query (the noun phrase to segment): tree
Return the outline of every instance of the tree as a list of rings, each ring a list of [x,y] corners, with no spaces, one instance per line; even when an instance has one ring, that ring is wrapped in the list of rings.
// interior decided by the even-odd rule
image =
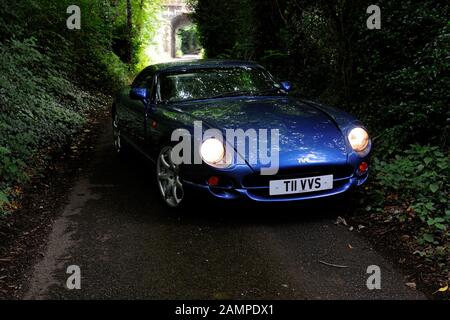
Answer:
[[[127,23],[127,37],[128,35],[127,43],[127,47],[126,62],[131,65],[133,58],[133,11],[131,3],[131,0],[126,0]]]

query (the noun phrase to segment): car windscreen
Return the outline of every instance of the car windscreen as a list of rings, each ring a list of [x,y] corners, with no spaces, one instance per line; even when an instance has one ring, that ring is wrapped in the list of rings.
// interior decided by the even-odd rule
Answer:
[[[193,70],[184,72],[161,74],[158,83],[158,92],[160,100],[165,103],[169,103],[223,97],[242,95],[255,95],[267,93],[275,93],[279,91],[280,87],[272,78],[268,72],[261,68],[239,67],[224,68]]]

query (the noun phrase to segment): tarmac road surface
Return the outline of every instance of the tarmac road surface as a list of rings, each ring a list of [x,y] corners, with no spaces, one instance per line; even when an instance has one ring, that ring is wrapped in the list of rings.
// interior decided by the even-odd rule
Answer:
[[[406,286],[404,276],[394,268],[389,258],[382,257],[356,232],[335,223],[342,207],[323,203],[260,205],[248,204],[229,206],[211,203],[200,197],[194,201],[199,205],[189,212],[171,212],[159,201],[154,182],[153,167],[137,154],[124,161],[119,160],[113,149],[110,125],[108,120],[96,144],[93,159],[75,182],[70,192],[69,199],[53,226],[43,258],[34,266],[28,285],[27,299],[278,299],[425,299],[423,294]],[[71,265],[79,265],[81,273],[81,290],[66,289],[67,269]],[[366,269],[372,265],[379,266],[381,271],[381,290],[368,290],[366,283],[369,276]],[[346,266],[341,268],[323,263]]]

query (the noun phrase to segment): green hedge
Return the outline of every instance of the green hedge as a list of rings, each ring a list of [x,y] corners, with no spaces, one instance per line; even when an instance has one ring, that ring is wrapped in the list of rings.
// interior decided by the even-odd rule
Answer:
[[[386,216],[386,207],[393,206],[399,208],[394,214],[393,218],[403,223],[407,223],[418,226],[419,231],[415,236],[420,247],[416,253],[431,259],[448,259],[450,252],[448,245],[450,238],[450,213],[448,197],[450,190],[450,159],[437,146],[423,146],[415,144],[403,151],[399,151],[393,159],[383,160],[376,157],[373,162],[373,173],[371,210],[377,211]]]
[[[95,106],[88,93],[75,86],[64,74],[51,68],[52,63],[49,57],[43,54],[38,50],[35,39],[31,38],[23,41],[12,40],[0,46],[0,206],[7,202],[11,187],[18,183],[25,182],[33,170],[33,157],[49,147],[54,148],[65,143],[69,137],[79,129],[85,122],[84,113]]]
[[[130,74],[138,63],[137,49],[146,44],[143,33],[149,38],[154,35],[155,23],[146,20],[156,15],[156,11],[160,5],[159,0],[145,1],[131,0],[133,12],[133,38],[129,40],[129,35],[124,28],[127,22],[126,1],[112,3],[108,1],[81,0],[76,3],[81,9],[81,30],[68,30],[66,26],[67,7],[74,3],[69,0],[31,0],[29,1],[0,1],[0,108],[0,213],[4,211],[9,201],[14,198],[15,187],[27,181],[31,175],[39,171],[44,165],[42,158],[47,156],[50,150],[56,150],[67,143],[69,138],[84,125],[87,113],[93,108],[99,107],[98,95],[99,91],[112,93],[129,81]],[[135,51],[132,64],[127,64],[119,52],[114,52],[115,43],[125,43],[131,45]]]

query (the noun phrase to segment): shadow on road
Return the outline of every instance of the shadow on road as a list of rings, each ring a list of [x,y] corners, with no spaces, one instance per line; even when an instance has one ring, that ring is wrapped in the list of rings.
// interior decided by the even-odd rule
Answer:
[[[348,209],[344,202],[318,200],[305,202],[264,204],[258,203],[220,203],[207,199],[203,196],[195,198],[192,207],[178,211],[170,210],[159,200],[152,165],[139,155],[133,154],[124,160],[119,160],[111,145],[111,132],[109,125],[99,139],[92,161],[76,182],[70,194],[69,201],[53,228],[47,251],[42,261],[37,264],[27,297],[32,298],[84,299],[88,298],[191,299],[370,299],[402,298],[414,299],[422,296],[405,288],[402,275],[395,271],[390,263],[377,253],[356,232],[351,232],[345,227],[334,225],[335,218]],[[79,265],[83,273],[83,291],[67,291],[62,285],[66,280],[66,264]],[[367,269],[371,265],[378,265],[383,271],[383,291],[369,291],[366,285]],[[344,268],[335,268],[325,265],[321,261],[347,266]]]

